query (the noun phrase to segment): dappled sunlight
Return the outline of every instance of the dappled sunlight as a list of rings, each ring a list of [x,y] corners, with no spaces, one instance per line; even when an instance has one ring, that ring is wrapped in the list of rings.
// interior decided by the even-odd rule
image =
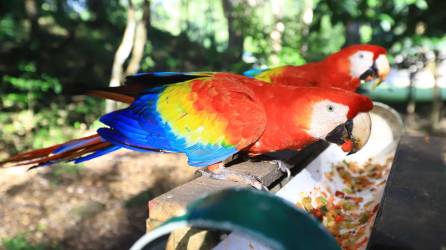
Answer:
[[[123,249],[129,247],[137,237],[145,231],[145,220],[147,216],[147,201],[189,180],[194,177],[194,169],[187,166],[185,158],[178,155],[148,154],[136,153],[122,150],[126,152],[119,152],[103,158],[89,162],[83,166],[67,165],[36,169],[25,173],[14,173],[4,174],[7,169],[3,169],[0,178],[0,183],[11,182],[7,189],[2,187],[0,197],[0,217],[3,225],[0,230],[0,238],[6,239],[23,234],[32,243],[44,243],[49,246],[54,245],[69,249]],[[13,182],[4,179],[14,179]]]

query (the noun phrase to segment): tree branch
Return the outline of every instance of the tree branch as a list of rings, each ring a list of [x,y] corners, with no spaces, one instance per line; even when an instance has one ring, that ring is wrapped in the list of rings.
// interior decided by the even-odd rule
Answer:
[[[126,75],[129,75],[137,73],[140,67],[140,64],[144,54],[144,50],[147,39],[147,26],[150,21],[150,1],[145,0],[143,4],[143,13],[141,18],[138,18],[135,32],[133,48],[131,57],[128,65],[126,71]]]
[[[122,72],[123,64],[130,54],[132,48],[134,44],[134,40],[136,28],[136,15],[135,10],[132,5],[131,0],[129,0],[129,7],[127,13],[127,23],[122,40],[115,54],[114,59],[112,70],[111,78],[109,86],[119,86],[122,78]]]
[[[134,40],[136,29],[136,12],[133,5],[131,0],[128,0],[127,22],[123,37],[119,46],[115,54],[112,68],[111,77],[109,84],[110,87],[115,87],[120,85],[121,80],[123,77],[123,65],[129,56],[131,51],[134,44]],[[110,112],[114,109],[112,101],[106,101],[106,112]]]

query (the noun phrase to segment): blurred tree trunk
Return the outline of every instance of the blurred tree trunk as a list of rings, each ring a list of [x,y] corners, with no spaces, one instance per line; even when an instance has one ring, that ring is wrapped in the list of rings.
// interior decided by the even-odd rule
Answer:
[[[314,14],[313,7],[313,0],[304,0],[304,7],[302,12],[302,16],[301,18],[302,22],[301,37],[302,41],[300,47],[300,52],[304,57],[307,53],[309,47],[308,42],[308,38],[311,24],[312,24]]]
[[[228,42],[228,48],[227,53],[229,57],[229,61],[227,63],[237,62],[241,60],[243,51],[243,45],[244,39],[239,17],[237,8],[239,8],[241,4],[240,5],[241,0],[222,0],[224,15],[227,20]]]
[[[27,18],[30,23],[30,40],[34,39],[38,36],[39,30],[38,22],[39,14],[39,7],[36,2],[35,0],[25,0],[24,4],[25,6],[25,10]]]
[[[180,15],[179,20],[180,24],[184,24],[180,27],[182,27],[182,30],[188,31],[190,29],[189,10],[190,1],[188,0],[182,0],[180,3]]]
[[[406,123],[408,127],[416,127],[416,112],[415,114],[416,108],[416,95],[415,80],[415,76],[418,72],[419,70],[416,66],[412,66],[409,70],[409,76],[410,82],[408,94],[408,100],[406,108],[406,112],[405,123]]]
[[[441,114],[442,108],[442,100],[441,91],[440,87],[438,83],[439,74],[438,70],[438,66],[441,62],[441,60],[438,51],[434,51],[437,53],[433,53],[433,57],[429,62],[427,66],[432,73],[433,74],[434,82],[433,94],[432,107],[431,117],[432,131],[435,132],[439,131],[440,127]]]
[[[39,28],[38,24],[39,12],[39,7],[36,2],[35,0],[25,0],[24,4],[26,15],[27,20],[30,24],[30,30],[28,39],[30,43],[36,43],[36,41],[39,41]],[[32,100],[32,92],[30,88],[27,92],[27,109],[32,112],[34,108],[34,103]],[[28,48],[29,50],[27,54],[27,56],[30,60],[35,59],[36,55],[36,51],[31,49],[32,48]]]
[[[346,39],[345,44],[346,46],[360,43],[360,22],[358,21],[349,20],[351,21],[347,21],[346,26],[346,31],[345,29],[346,35]]]
[[[139,69],[139,65],[143,55],[145,43],[147,39],[147,33],[146,22],[143,18],[145,12],[146,18],[150,9],[148,0],[144,0],[143,5],[143,13],[138,13],[137,8],[131,0],[128,0],[127,22],[121,43],[115,53],[112,69],[111,78],[109,84],[110,87],[115,87],[120,85],[124,77],[124,73],[123,69],[125,61],[129,58],[133,48],[133,54],[128,67],[125,73],[130,73],[135,72]],[[115,107],[112,101],[106,101],[106,112],[111,112]]]
[[[110,87],[114,87],[119,86],[121,81],[123,77],[123,66],[126,60],[130,54],[133,46],[135,33],[136,23],[136,12],[133,5],[132,1],[128,0],[128,4],[129,4],[127,12],[127,22],[123,37],[119,46],[115,53],[112,69],[111,78],[109,84]],[[107,100],[106,105],[106,113],[111,112],[115,108],[114,102]]]
[[[107,14],[105,5],[104,0],[87,0],[86,3],[90,12],[93,13],[93,21],[91,22],[94,26],[99,27],[103,26],[104,24],[108,22]]]
[[[137,19],[136,29],[135,32],[134,43],[132,53],[129,63],[126,70],[126,75],[134,74],[138,72],[142,58],[143,58],[145,45],[147,41],[147,28],[150,24],[150,1],[145,0],[142,7],[143,8],[143,12],[141,17]]]
[[[273,52],[270,58],[272,66],[276,66],[280,63],[279,54],[282,49],[282,35],[285,29],[285,26],[282,20],[283,16],[284,1],[282,0],[277,0],[272,2],[272,12],[274,20],[274,27],[270,35],[270,37],[272,41],[272,50]]]

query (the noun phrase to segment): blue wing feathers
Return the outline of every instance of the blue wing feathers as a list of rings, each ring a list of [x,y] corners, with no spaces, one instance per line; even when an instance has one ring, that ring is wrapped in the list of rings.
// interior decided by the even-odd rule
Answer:
[[[55,154],[58,154],[66,152],[73,149],[78,148],[95,140],[97,139],[95,138],[87,138],[89,139],[85,139],[76,141],[62,145],[56,149],[51,153]]]
[[[98,133],[104,138],[114,144],[131,149],[141,151],[154,151],[159,150],[175,152],[177,151],[171,144],[172,139],[166,131],[170,129],[167,125],[162,122],[156,110],[156,102],[158,94],[145,94],[139,98],[128,108],[110,113],[101,117],[100,121],[109,126],[112,129],[103,128],[98,130]]]
[[[243,75],[248,77],[253,78],[261,73],[267,69],[254,68],[249,70],[248,70],[243,73]]]
[[[100,121],[105,124],[113,128],[118,129],[125,135],[131,137],[146,137],[146,132],[140,128],[140,124],[133,113],[129,110],[120,110],[108,114],[102,117],[101,117]]]
[[[79,163],[90,160],[94,158],[99,157],[106,154],[110,153],[117,150],[121,148],[122,147],[115,145],[113,145],[108,147],[97,151],[88,155],[81,157],[78,158],[74,160],[74,163]]]
[[[116,111],[103,116],[100,121],[109,126],[109,128],[102,128],[98,130],[98,134],[107,141],[117,146],[144,152],[183,152],[188,156],[189,164],[193,166],[207,166],[222,161],[238,151],[235,147],[225,147],[222,145],[208,145],[197,142],[192,145],[188,144],[183,136],[177,135],[172,131],[170,126],[160,117],[156,107],[160,92],[165,88],[163,86],[150,89],[140,96],[126,109]]]
[[[146,141],[148,140],[137,140],[133,138],[129,138],[123,135],[119,132],[113,129],[107,128],[101,128],[97,131],[103,138],[115,145],[129,149],[141,152],[160,152],[159,148],[151,147],[150,147],[148,142]]]
[[[213,164],[224,160],[230,156],[238,151],[236,148],[230,147],[228,148],[208,145],[208,146],[200,145],[192,150],[191,151],[189,147],[185,154],[188,156],[188,164],[194,166],[208,166]]]

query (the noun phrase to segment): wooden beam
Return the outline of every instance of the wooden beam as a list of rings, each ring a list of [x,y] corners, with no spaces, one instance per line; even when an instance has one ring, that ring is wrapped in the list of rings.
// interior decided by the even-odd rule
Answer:
[[[232,187],[246,187],[246,184],[229,181],[224,181],[212,179],[205,177],[199,177],[191,181],[149,201],[148,208],[147,231],[149,231],[162,222],[172,217],[183,213],[188,204],[207,194]],[[239,173],[255,175],[261,180],[264,185],[269,187],[272,192],[276,191],[287,182],[283,173],[278,169],[276,164],[263,161],[254,162],[250,161],[245,161],[231,165],[229,170]],[[171,234],[167,243],[166,249],[194,249],[198,246],[208,246],[215,242],[210,242],[209,239],[215,239],[214,235],[202,230],[193,230],[187,229],[178,230]],[[265,158],[271,159],[271,157],[281,159],[288,163],[292,174],[296,174],[315,158],[327,147],[326,143],[321,141],[312,145],[297,153],[286,151],[273,154]]]

